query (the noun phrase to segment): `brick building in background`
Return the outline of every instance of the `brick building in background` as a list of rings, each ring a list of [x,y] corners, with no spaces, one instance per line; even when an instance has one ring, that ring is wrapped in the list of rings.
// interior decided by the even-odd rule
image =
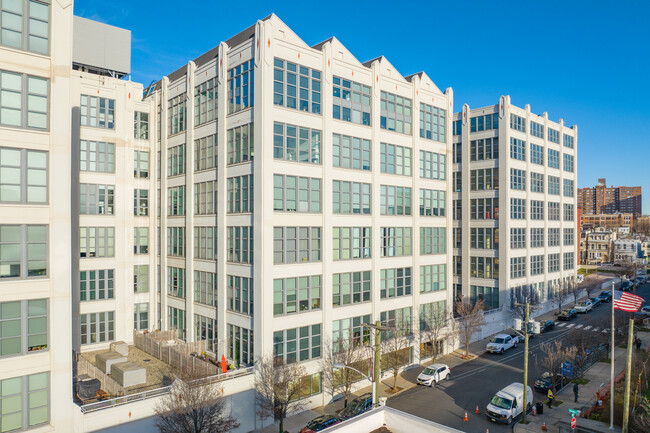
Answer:
[[[625,213],[632,213],[640,216],[642,212],[642,189],[640,186],[634,187],[628,187],[624,186],[616,187],[606,187],[606,178],[599,178],[597,186],[590,188],[578,188],[578,205],[582,210],[582,215]]]

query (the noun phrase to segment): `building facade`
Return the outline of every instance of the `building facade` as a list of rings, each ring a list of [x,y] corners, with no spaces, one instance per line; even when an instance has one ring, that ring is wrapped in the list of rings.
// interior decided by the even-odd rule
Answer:
[[[614,259],[614,242],[618,237],[618,231],[602,227],[595,227],[597,228],[581,231],[580,251],[581,263],[589,265],[605,263],[613,263]]]
[[[614,213],[612,214],[593,214],[581,215],[581,227],[584,229],[589,229],[599,227],[618,228],[625,227],[632,231],[634,224],[634,213]]]
[[[642,215],[642,189],[640,186],[636,187],[628,187],[624,186],[616,187],[606,187],[606,178],[599,178],[597,186],[578,189],[578,205],[581,207],[583,215],[626,213],[631,213],[637,216]]]
[[[528,105],[523,109],[512,105],[508,96],[502,96],[497,105],[474,109],[464,104],[462,112],[454,114],[453,135],[453,275],[455,298],[467,297],[473,302],[482,298],[488,308],[510,307],[514,294],[521,293],[523,288],[536,290],[541,301],[545,301],[560,282],[570,280],[575,276],[578,254],[576,210],[577,144],[577,126],[567,127],[562,120],[553,123],[545,113],[541,116],[532,113]]]

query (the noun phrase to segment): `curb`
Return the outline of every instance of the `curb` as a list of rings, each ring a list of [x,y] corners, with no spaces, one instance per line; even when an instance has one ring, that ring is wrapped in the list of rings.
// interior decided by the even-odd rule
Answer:
[[[417,387],[419,385],[415,384],[410,385],[412,386],[403,389],[389,396],[387,396],[387,399],[389,399],[393,397],[395,397],[405,392],[413,389]]]

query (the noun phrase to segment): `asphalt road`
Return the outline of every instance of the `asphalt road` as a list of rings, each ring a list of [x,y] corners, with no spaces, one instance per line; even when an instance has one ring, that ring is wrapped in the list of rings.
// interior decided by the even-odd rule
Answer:
[[[523,382],[524,346],[523,342],[515,349],[511,349],[503,355],[485,353],[479,357],[453,368],[451,380],[442,382],[435,389],[420,386],[388,400],[388,406],[467,432],[485,433],[487,428],[492,432],[510,432],[513,426],[491,423],[484,414],[485,408],[496,392],[513,382]],[[561,339],[578,327],[583,328],[590,326],[589,331],[602,333],[603,328],[611,325],[611,304],[603,304],[587,314],[581,314],[569,322],[555,322],[567,324],[529,340],[529,371],[528,382],[532,389],[533,382],[544,372],[536,368],[535,359],[540,353],[539,347],[541,343]],[[636,290],[637,295],[650,299],[650,283]],[[617,322],[622,324],[630,314],[616,310]],[[534,403],[545,401],[545,396],[534,391]],[[462,421],[466,410],[468,414],[469,422]],[[480,413],[474,413],[478,404]]]

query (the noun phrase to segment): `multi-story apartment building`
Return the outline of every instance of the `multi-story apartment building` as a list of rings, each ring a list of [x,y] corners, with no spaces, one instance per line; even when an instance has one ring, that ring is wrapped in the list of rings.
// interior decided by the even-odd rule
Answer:
[[[592,188],[582,188],[578,189],[578,205],[582,210],[582,215],[625,213],[632,213],[638,216],[642,214],[642,187],[628,187],[624,186],[616,187],[606,187],[606,178],[599,178],[596,186]]]
[[[580,245],[580,264],[586,264],[613,263],[614,259],[614,252],[613,243],[618,237],[618,232],[614,229],[610,229],[603,227],[596,228],[582,231]]]
[[[464,104],[462,112],[454,114],[453,135],[453,215],[454,221],[453,252],[454,297],[469,297],[472,302],[482,298],[488,308],[509,307],[513,299],[512,293],[523,287],[533,287],[543,302],[559,281],[574,278],[577,259],[576,220],[577,126],[567,127],[561,118],[559,123],[549,120],[546,112],[541,116],[532,113],[528,105],[523,109],[512,105],[509,96],[502,96],[497,105],[474,109]]]
[[[450,125],[452,104],[451,88],[442,93],[424,72],[404,77],[383,56],[362,64],[334,37],[310,48],[273,14],[162,79],[146,91],[157,112],[156,144],[159,164],[157,182],[159,202],[157,221],[162,248],[159,252],[160,327],[177,329],[187,340],[208,339],[212,350],[225,355],[237,365],[249,365],[258,357],[272,353],[288,362],[320,359],[324,344],[340,338],[361,338],[370,332],[361,323],[381,322],[414,330],[434,311],[451,307],[448,289],[450,249],[449,174]],[[318,362],[306,363],[318,384]],[[413,359],[426,356],[413,347]]]
[[[585,229],[600,227],[616,228],[621,227],[625,227],[632,231],[634,223],[634,213],[614,213],[612,214],[593,214],[581,215],[581,227]]]

